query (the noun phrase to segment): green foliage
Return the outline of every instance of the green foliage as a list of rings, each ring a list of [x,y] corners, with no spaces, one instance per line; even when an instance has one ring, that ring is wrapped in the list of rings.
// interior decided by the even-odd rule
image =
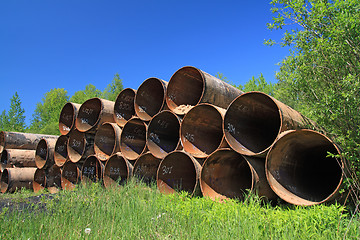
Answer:
[[[276,76],[278,80],[276,96],[279,100],[302,112],[316,121],[327,130],[330,135],[343,147],[343,155],[351,162],[352,166],[358,177],[360,176],[360,133],[359,129],[360,121],[360,7],[359,0],[337,0],[333,1],[313,0],[309,1],[299,0],[276,0],[272,1],[274,7],[272,10],[275,15],[273,23],[268,24],[269,29],[287,29],[279,43],[272,40],[266,42],[271,45],[277,43],[283,46],[289,46],[291,51],[289,56],[283,60],[280,66],[280,71]]]
[[[93,85],[91,84],[87,84],[84,90],[82,90],[75,92],[73,96],[70,98],[70,102],[78,103],[81,104],[85,102],[87,100],[91,98],[101,98],[102,96],[102,92]]]
[[[254,91],[258,91],[263,92],[272,96],[274,96],[275,86],[274,84],[266,82],[266,81],[264,77],[262,73],[259,77],[260,78],[256,78],[253,76],[249,81],[244,84],[244,86],[240,85],[237,87],[244,92]]]
[[[11,99],[11,103],[10,108],[7,115],[5,109],[0,116],[0,129],[4,131],[8,131],[23,132],[25,131],[25,117],[24,115],[25,111],[21,106],[21,101],[19,96],[17,92],[15,92],[15,93]]]
[[[103,92],[102,97],[103,98],[111,101],[115,101],[118,95],[123,89],[122,79],[120,77],[118,73],[116,73],[111,83],[107,86]]]

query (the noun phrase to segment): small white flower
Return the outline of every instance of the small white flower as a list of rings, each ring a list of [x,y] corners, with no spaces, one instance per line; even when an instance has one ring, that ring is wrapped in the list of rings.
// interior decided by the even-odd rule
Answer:
[[[84,232],[86,233],[84,234],[90,234],[91,230],[91,228],[85,228]]]

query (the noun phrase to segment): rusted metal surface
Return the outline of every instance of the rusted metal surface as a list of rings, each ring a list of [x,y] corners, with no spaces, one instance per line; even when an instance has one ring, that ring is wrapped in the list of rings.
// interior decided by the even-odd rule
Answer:
[[[71,130],[75,128],[75,121],[77,117],[81,104],[74,103],[70,102],[67,102],[63,107],[60,114],[59,121],[59,130],[62,135],[66,135],[70,133]]]
[[[157,173],[157,186],[160,191],[165,194],[169,194],[181,191],[186,191],[192,196],[201,194],[199,183],[200,172],[201,170],[201,165],[197,161],[197,160],[187,153],[183,151],[173,151],[166,156],[160,163]]]
[[[96,137],[92,134],[80,132],[77,130],[73,130],[69,135],[68,143],[67,145],[68,157],[72,162],[77,163],[83,162],[89,156],[94,154],[94,137]]]
[[[166,102],[169,109],[179,115],[184,115],[191,107],[201,103],[209,103],[226,109],[230,103],[237,97],[243,93],[242,91],[211,75],[199,69],[190,66],[186,66],[176,71],[171,78],[168,85],[166,93]]]
[[[203,103],[194,107],[185,115],[181,124],[180,131],[180,138],[185,151],[189,153],[193,156],[199,158],[205,158],[214,151],[219,148],[227,147],[228,146],[224,137],[223,130],[222,131],[223,117],[226,110],[207,103]]]
[[[226,140],[234,150],[244,155],[251,156],[258,156],[265,157],[267,152],[277,139],[280,133],[287,130],[316,127],[314,123],[296,111],[272,97],[262,92],[248,92],[238,97],[231,103],[226,112],[223,126]]]
[[[148,126],[147,135],[147,146],[150,152],[156,157],[161,159],[165,157],[169,153],[173,151],[179,149],[183,148],[180,142],[180,138],[179,134],[181,119],[177,115],[172,112],[168,110],[164,110],[159,113],[153,117]]]
[[[156,78],[148,78],[140,85],[135,96],[134,105],[136,114],[141,120],[146,121],[150,121],[153,116],[154,116],[162,110],[165,104],[165,96],[166,88],[169,82]]]
[[[20,190],[21,188],[32,189],[32,185],[36,168],[7,168],[2,172],[1,177],[0,183],[1,185],[1,191],[2,193],[9,192],[15,192],[16,190]]]
[[[132,118],[135,114],[134,101],[136,93],[136,90],[129,88],[124,88],[118,95],[115,101],[114,108],[114,119],[117,124],[121,127],[123,127],[128,120]]]
[[[93,182],[97,182],[103,179],[104,168],[104,164],[98,159],[96,155],[92,155],[88,157],[87,157],[82,166],[81,171],[81,180],[82,184],[85,184]]]
[[[5,168],[16,167],[36,167],[35,160],[35,150],[15,149],[5,149],[1,154],[1,170],[4,170]]]
[[[142,154],[136,161],[134,165],[134,169],[133,174],[136,178],[141,180],[147,184],[155,183],[156,179],[157,172],[161,159],[157,158],[152,154],[149,152]]]
[[[9,132],[4,131],[0,132],[0,153],[5,149],[20,149],[35,150],[39,141],[43,138],[48,139],[57,139],[58,137],[59,136],[52,135],[34,134],[30,133],[10,132]]]
[[[124,158],[122,154],[118,152],[118,153],[113,154],[107,161],[105,165],[104,174],[103,180],[105,188],[107,188],[119,186],[127,182],[132,175],[133,169],[133,167],[129,161],[125,158]]]
[[[211,154],[204,163],[202,167],[200,184],[203,195],[209,197],[214,200],[223,200],[229,198],[243,199],[244,193],[248,190],[252,191],[254,186],[252,169],[244,157],[240,154],[228,148],[224,149],[220,149]]]
[[[146,152],[146,139],[147,125],[140,119],[136,117],[134,117],[127,122],[123,128],[122,131],[120,138],[120,150],[126,159],[131,160],[136,160],[142,153]]]
[[[38,192],[45,189],[46,185],[46,174],[45,169],[36,169],[36,170],[34,174],[34,178],[32,186],[34,192]]]
[[[328,138],[322,134],[312,130],[295,130],[284,132],[272,147],[267,156],[266,165],[266,173],[268,181],[271,187],[278,196],[289,203],[297,205],[314,205],[330,201],[337,198],[344,178],[343,170],[345,165],[343,159],[339,159],[328,157],[328,152],[335,154],[340,154],[339,148]]]
[[[54,165],[52,166],[46,170],[46,187],[50,193],[56,193],[60,191],[61,187],[61,181],[62,171],[60,167],[56,165]]]
[[[36,149],[35,156],[35,162],[38,169],[47,168],[51,167],[54,163],[54,159],[55,145],[57,141],[57,139],[41,139],[38,144]]]
[[[105,122],[114,122],[114,106],[115,102],[103,99],[97,98],[91,98],[83,103],[80,108],[75,123],[76,128],[81,132],[93,133],[94,134],[98,127],[102,125]]]
[[[105,123],[101,126],[100,126],[95,135],[94,142],[94,149],[95,153],[100,160],[103,161],[107,160],[109,157],[115,153],[120,151],[120,142],[121,128],[115,123]]]
[[[76,186],[76,185],[80,183],[81,179],[81,168],[80,164],[75,163],[69,160],[63,165],[61,175],[61,185],[62,189],[69,190],[73,190]]]
[[[59,167],[62,167],[65,163],[68,158],[68,152],[67,148],[68,142],[68,136],[64,135],[61,135],[57,140],[55,145],[54,160],[55,164]]]

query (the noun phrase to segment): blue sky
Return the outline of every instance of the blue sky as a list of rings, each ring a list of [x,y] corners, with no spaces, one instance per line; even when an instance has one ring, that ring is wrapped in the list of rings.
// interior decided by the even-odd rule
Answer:
[[[241,1],[237,0],[207,1],[174,0],[154,1],[77,0],[69,1],[14,0],[0,2],[0,80],[1,86],[0,103],[0,111],[9,109],[11,96],[17,91],[25,108],[26,122],[29,123],[37,102],[41,101],[45,93],[54,88],[65,88],[70,96],[90,83],[102,90],[110,83],[115,73],[119,73],[125,87],[137,88],[148,77],[157,77],[167,81],[175,71],[184,66],[194,66],[214,75],[219,72],[236,85],[243,84],[253,76],[257,77],[262,73],[267,81],[275,82],[275,72],[279,70],[278,64],[288,53],[288,49],[277,46],[270,47],[263,44],[265,38],[280,39],[281,32],[267,30],[266,25],[273,16],[270,10],[271,6],[267,0]]]

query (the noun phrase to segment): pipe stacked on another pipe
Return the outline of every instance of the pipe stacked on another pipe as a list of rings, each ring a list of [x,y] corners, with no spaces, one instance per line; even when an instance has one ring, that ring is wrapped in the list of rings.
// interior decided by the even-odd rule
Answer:
[[[109,157],[115,153],[120,151],[120,142],[121,128],[115,123],[109,123],[107,122],[100,126],[95,135],[94,142],[94,149],[95,153],[100,160],[104,161],[108,159]]]
[[[139,179],[147,184],[151,185],[150,184],[155,182],[156,181],[157,171],[159,167],[161,160],[161,159],[155,157],[151,152],[146,152],[148,153],[143,153],[136,161],[134,165],[133,171],[133,175],[138,179]]]
[[[136,90],[129,88],[124,88],[118,95],[115,101],[114,108],[114,119],[117,124],[121,127],[123,127],[128,120],[135,116],[134,99],[136,94]]]
[[[68,102],[63,107],[60,114],[59,121],[59,130],[62,136],[63,135],[68,135],[75,127],[75,121],[77,117],[79,109],[80,109],[81,105],[76,103]]]
[[[106,161],[104,172],[103,180],[105,188],[108,188],[121,185],[127,181],[129,180],[132,175],[133,171],[133,167],[129,161],[125,158],[123,156],[121,153],[118,152],[114,154]]]

